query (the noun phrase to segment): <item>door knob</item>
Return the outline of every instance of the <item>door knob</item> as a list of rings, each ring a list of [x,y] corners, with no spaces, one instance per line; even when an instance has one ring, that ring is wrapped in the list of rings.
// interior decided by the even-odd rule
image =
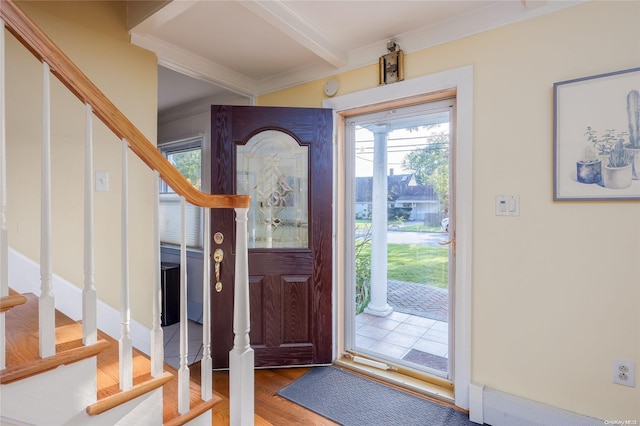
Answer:
[[[215,263],[214,265],[215,273],[216,280],[215,287],[216,292],[222,292],[222,284],[220,280],[220,266],[223,260],[224,254],[222,249],[218,248],[214,252],[213,258]]]

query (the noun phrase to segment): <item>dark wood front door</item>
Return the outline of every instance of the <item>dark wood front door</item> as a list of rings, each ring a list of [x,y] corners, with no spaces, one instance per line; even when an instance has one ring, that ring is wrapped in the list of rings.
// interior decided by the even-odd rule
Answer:
[[[304,365],[330,363],[332,359],[332,117],[331,110],[304,108],[225,106],[212,106],[211,152],[211,193],[253,195],[248,217],[250,310],[250,336],[256,366]],[[212,353],[214,368],[226,368],[233,341],[232,326],[235,235],[235,216],[233,212],[213,209],[210,239],[213,252],[217,248],[224,250],[224,258],[220,268],[222,287],[220,293],[212,288]],[[225,236],[220,244],[212,236],[218,232]]]

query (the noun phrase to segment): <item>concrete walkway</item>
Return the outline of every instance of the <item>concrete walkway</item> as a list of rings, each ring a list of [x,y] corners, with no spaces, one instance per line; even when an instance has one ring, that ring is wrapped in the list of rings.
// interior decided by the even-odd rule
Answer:
[[[442,289],[428,285],[396,281],[388,281],[388,304],[393,307],[395,311],[445,322],[448,322],[448,290]]]

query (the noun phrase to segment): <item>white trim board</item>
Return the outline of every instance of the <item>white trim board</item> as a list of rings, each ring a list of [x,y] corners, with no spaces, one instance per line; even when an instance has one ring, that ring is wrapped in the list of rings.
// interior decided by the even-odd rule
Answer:
[[[37,263],[13,249],[9,247],[9,281],[13,289],[21,293],[33,293],[37,295],[41,294],[40,281],[40,269]],[[82,320],[82,289],[54,274],[53,279],[53,291],[55,299],[55,308],[76,321]],[[120,312],[98,299],[97,307],[98,311],[97,317],[99,329],[116,340],[120,338]],[[135,320],[131,320],[130,326],[132,339],[134,347],[148,355],[150,354],[150,330]]]
[[[579,426],[604,425],[603,420],[581,415],[551,406],[475,384],[471,384],[470,389],[471,404],[470,420],[476,423],[487,424],[494,426],[543,426],[550,425]]]
[[[332,109],[337,113],[355,108],[456,88],[457,115],[456,124],[456,169],[455,173],[456,187],[456,234],[457,238],[456,271],[456,289],[454,305],[455,323],[453,373],[455,404],[464,409],[469,409],[469,387],[471,380],[471,317],[472,273],[472,223],[472,179],[473,95],[473,66],[466,66],[450,70],[340,96],[323,101],[323,107]],[[339,313],[335,313],[334,324],[338,324]],[[334,283],[338,281],[338,277],[334,276]],[[340,334],[334,329],[334,336]],[[334,136],[337,130],[334,124]]]

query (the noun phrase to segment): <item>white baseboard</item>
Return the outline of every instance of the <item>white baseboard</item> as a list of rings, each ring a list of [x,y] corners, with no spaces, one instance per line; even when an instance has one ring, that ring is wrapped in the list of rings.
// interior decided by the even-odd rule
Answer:
[[[603,420],[581,415],[558,408],[476,384],[471,384],[469,393],[470,403],[470,420],[475,423],[497,426],[541,426],[552,425],[575,426],[603,425]]]
[[[469,387],[469,413],[470,421],[475,423],[484,424],[483,394],[484,390],[484,386],[481,386],[474,383],[471,383]]]
[[[37,263],[13,249],[9,248],[9,283],[12,288],[21,293],[33,293],[40,296],[40,269]],[[53,279],[53,288],[56,308],[63,313],[76,321],[81,320],[82,316],[82,289],[54,274]],[[114,339],[120,339],[120,312],[98,299],[98,328]],[[131,320],[130,325],[131,336],[134,347],[148,355],[150,354],[150,330],[135,320]]]

